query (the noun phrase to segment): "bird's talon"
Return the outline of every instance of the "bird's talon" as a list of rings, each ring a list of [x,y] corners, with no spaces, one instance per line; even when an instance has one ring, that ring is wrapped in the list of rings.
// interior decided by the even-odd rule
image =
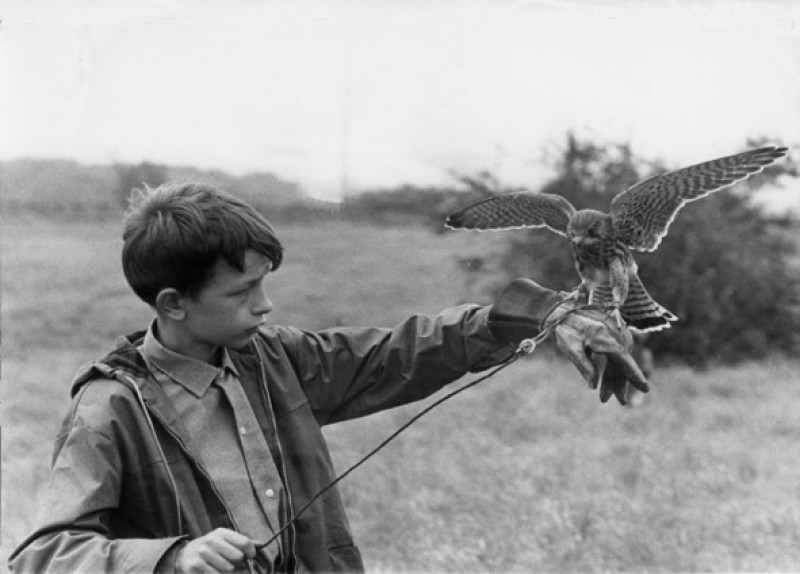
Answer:
[[[606,317],[614,319],[617,327],[621,329],[625,326],[625,322],[622,318],[620,310],[618,306],[612,305],[607,305],[603,307]]]
[[[591,292],[584,283],[580,283],[573,291],[571,291],[567,297],[567,300],[573,301],[577,304],[580,304],[582,300],[587,304],[591,304]]]

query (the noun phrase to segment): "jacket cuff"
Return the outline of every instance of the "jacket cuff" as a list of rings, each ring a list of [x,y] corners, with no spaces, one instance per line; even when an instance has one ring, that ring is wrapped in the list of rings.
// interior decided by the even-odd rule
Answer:
[[[156,574],[173,574],[177,572],[177,558],[179,550],[188,542],[185,536],[177,539],[173,539],[173,543],[159,559],[153,571]]]
[[[489,328],[495,338],[504,343],[515,343],[537,335],[540,331],[545,320],[562,299],[559,293],[543,287],[528,278],[518,278],[511,282],[499,296],[491,308],[488,319]]]

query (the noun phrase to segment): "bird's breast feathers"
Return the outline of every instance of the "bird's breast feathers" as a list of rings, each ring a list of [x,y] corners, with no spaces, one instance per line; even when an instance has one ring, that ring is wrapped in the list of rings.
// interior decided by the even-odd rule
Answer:
[[[608,248],[608,242],[599,237],[582,237],[572,241],[572,247],[576,260],[598,267],[607,267],[608,261],[613,254]]]

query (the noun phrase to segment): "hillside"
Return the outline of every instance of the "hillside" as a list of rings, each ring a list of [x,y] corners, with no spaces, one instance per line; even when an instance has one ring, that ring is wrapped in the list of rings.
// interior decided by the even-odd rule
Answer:
[[[14,214],[26,211],[47,215],[69,215],[73,216],[109,214],[120,212],[131,187],[139,186],[150,175],[159,180],[194,180],[212,183],[235,194],[256,205],[268,204],[271,208],[280,211],[296,205],[321,207],[321,203],[306,196],[300,186],[269,173],[263,172],[235,176],[224,172],[183,166],[163,166],[151,164],[129,165],[86,165],[70,160],[48,159],[20,159],[0,163],[0,199],[6,212]],[[148,184],[155,185],[162,182],[149,180]]]

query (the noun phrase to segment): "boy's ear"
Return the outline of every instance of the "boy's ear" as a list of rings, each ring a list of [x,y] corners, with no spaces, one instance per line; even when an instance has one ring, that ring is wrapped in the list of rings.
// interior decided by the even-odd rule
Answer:
[[[175,321],[180,321],[184,319],[186,315],[186,309],[183,302],[184,298],[176,288],[166,288],[159,292],[156,298],[156,309],[158,313],[166,316]]]

